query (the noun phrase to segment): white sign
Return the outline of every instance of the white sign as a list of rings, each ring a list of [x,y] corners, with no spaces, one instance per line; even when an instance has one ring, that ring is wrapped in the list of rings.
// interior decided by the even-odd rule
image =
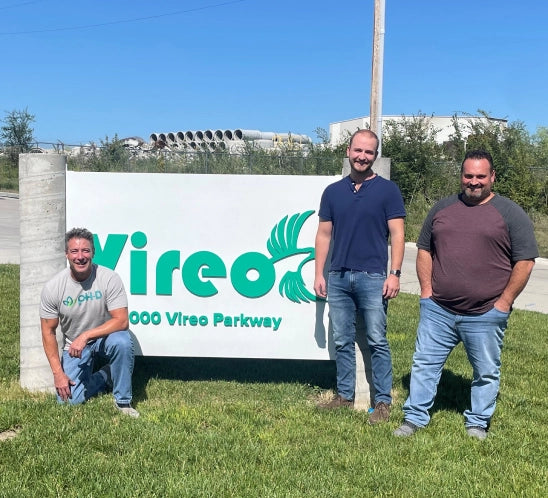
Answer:
[[[112,268],[122,277],[129,299],[130,327],[136,338],[138,354],[158,356],[234,357],[243,358],[329,359],[335,356],[328,339],[328,320],[326,302],[315,300],[313,288],[314,272],[314,242],[318,221],[317,213],[323,188],[341,177],[152,174],[136,173],[85,173],[68,171],[67,176],[67,228],[86,227],[96,235],[96,262]]]

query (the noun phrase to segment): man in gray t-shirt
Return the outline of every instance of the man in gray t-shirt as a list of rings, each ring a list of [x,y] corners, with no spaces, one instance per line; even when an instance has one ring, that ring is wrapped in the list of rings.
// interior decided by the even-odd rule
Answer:
[[[132,397],[132,377],[134,362],[133,342],[128,330],[128,301],[121,278],[113,270],[91,263],[95,252],[92,232],[82,228],[74,228],[65,234],[65,251],[69,266],[56,275],[44,286],[41,296],[40,315],[43,345],[54,377],[54,383],[59,401],[80,404],[111,387],[117,408],[126,415],[138,418],[139,414],[131,405]],[[64,342],[62,359],[59,358],[56,331],[60,324]],[[99,370],[94,369],[97,359],[104,364]]]
[[[505,332],[514,301],[526,285],[538,253],[532,222],[520,206],[490,190],[496,178],[492,158],[488,152],[477,150],[467,153],[461,167],[461,193],[441,200],[429,212],[418,240],[417,273],[421,289],[420,314],[415,351],[412,365],[409,396],[403,407],[405,423],[393,433],[401,437],[409,436],[430,422],[429,410],[433,405],[437,387],[445,361],[454,347],[461,341],[474,370],[471,388],[471,407],[463,412],[467,435],[481,440],[485,439],[495,408],[500,382],[501,351]]]

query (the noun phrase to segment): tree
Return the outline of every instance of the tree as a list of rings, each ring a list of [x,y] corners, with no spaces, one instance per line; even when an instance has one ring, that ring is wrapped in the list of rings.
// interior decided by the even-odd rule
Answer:
[[[496,181],[494,189],[498,194],[508,197],[516,202],[528,212],[534,209],[538,209],[538,203],[541,186],[533,174],[534,158],[535,150],[524,124],[518,121],[502,126],[495,121],[489,120],[475,122],[471,126],[471,133],[467,139],[467,150],[484,149],[492,155],[496,173]],[[489,115],[479,110],[488,119]]]
[[[534,161],[532,169],[539,185],[539,192],[538,209],[544,213],[548,213],[548,131],[548,127],[539,127],[535,135],[533,135],[532,139],[534,146]]]
[[[13,110],[6,113],[5,117],[0,121],[5,124],[1,127],[0,136],[2,140],[10,161],[17,168],[19,153],[23,153],[29,151],[34,140],[33,135],[33,129],[31,125],[35,120],[35,116],[29,113],[27,107],[23,110]]]
[[[430,118],[423,114],[398,120],[387,120],[383,142],[383,155],[390,158],[392,167],[391,179],[398,184],[406,203],[411,203],[417,196],[431,202],[440,199],[454,182],[455,174],[448,168],[446,159],[443,154],[443,148],[436,141],[439,130],[435,129]]]
[[[91,171],[124,171],[128,169],[129,155],[123,144],[123,141],[119,139],[116,133],[111,141],[106,135],[105,140],[101,140],[101,146],[94,149],[94,152],[87,161],[87,168]]]

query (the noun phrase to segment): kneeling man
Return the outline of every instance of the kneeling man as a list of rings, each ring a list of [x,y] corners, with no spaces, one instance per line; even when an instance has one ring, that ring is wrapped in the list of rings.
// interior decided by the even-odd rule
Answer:
[[[54,383],[59,402],[82,403],[94,396],[112,388],[116,406],[122,413],[137,418],[140,414],[131,406],[132,396],[132,377],[134,362],[133,342],[128,330],[128,300],[121,278],[113,270],[91,263],[95,252],[92,232],[84,228],[74,228],[65,234],[65,251],[69,266],[47,282],[42,291],[40,311],[42,338],[44,349],[54,376]],[[59,358],[56,331],[60,323],[64,343],[62,359]],[[93,369],[97,359],[105,363],[99,370]]]

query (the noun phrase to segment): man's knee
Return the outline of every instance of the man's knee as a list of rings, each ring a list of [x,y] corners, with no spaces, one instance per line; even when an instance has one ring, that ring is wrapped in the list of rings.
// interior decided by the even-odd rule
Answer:
[[[115,332],[106,337],[106,343],[107,349],[112,348],[119,351],[133,351],[133,342],[128,330]]]

